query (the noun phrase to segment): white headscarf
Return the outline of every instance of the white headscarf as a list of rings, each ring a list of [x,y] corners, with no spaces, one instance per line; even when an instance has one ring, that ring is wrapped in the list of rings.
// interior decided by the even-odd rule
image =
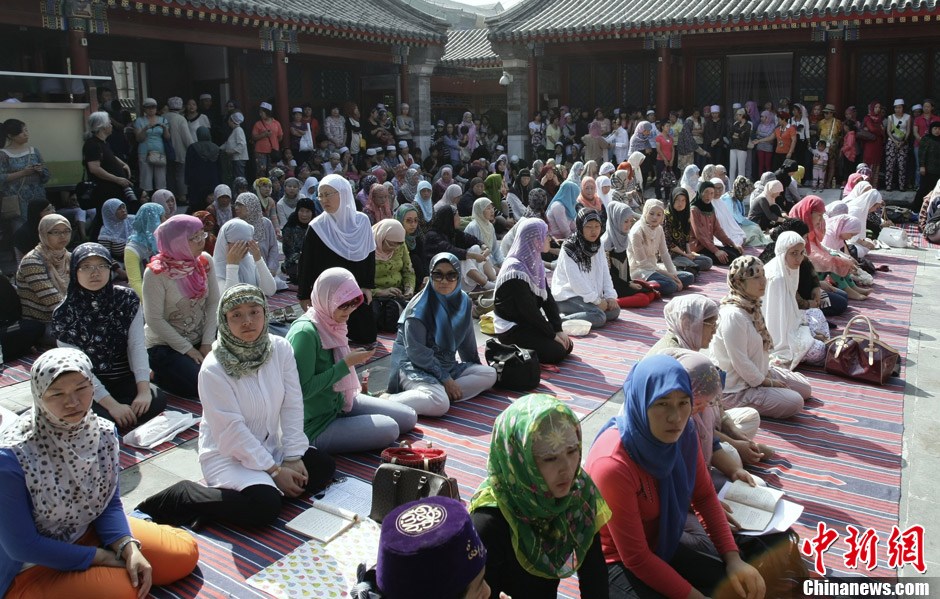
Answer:
[[[609,175],[616,171],[616,167],[610,162],[608,161],[601,164],[597,175],[602,176]]]
[[[605,208],[609,205],[613,191],[611,178],[605,175],[603,176],[599,176],[596,180],[597,195],[600,197]],[[605,194],[601,189],[606,186],[612,188]]]
[[[314,199],[317,197],[317,191],[319,183],[317,177],[310,176],[305,181],[299,193],[299,197]]]
[[[684,169],[683,174],[680,180],[680,186],[688,192],[689,198],[693,198],[698,194],[699,178],[699,167],[693,164],[690,164]]]
[[[340,194],[339,207],[335,213],[331,214],[325,211],[311,221],[310,228],[321,238],[328,248],[346,260],[357,262],[364,260],[376,247],[368,216],[357,211],[351,186],[347,180],[338,175],[332,174],[327,176],[320,182],[320,186],[330,187]]]
[[[220,227],[233,218],[233,207],[234,199],[230,187],[224,184],[218,184],[214,191],[214,200],[213,205],[215,209],[216,222]],[[228,206],[223,209],[218,203],[218,197],[230,197],[230,202]]]
[[[224,224],[219,231],[213,255],[214,265],[214,271],[217,278],[223,281],[226,279],[227,255],[230,244],[239,241],[252,241],[254,233],[254,227],[249,223],[240,219],[232,219]],[[238,266],[239,274],[239,282],[252,285],[258,286],[257,268],[253,257],[249,251],[242,259]]]
[[[854,197],[850,194],[845,200],[848,210],[848,214],[860,220],[863,224],[861,233],[849,240],[852,244],[860,239],[865,237],[865,225],[869,213],[872,207],[879,203],[883,202],[880,192],[868,186],[867,190]],[[861,184],[861,183],[856,186],[856,190]]]
[[[726,234],[735,244],[743,246],[746,236],[745,232],[737,222],[729,205],[725,202],[719,201],[720,197],[717,196],[711,203],[714,208],[714,212],[719,223]],[[725,190],[725,184],[720,178],[716,177],[710,180],[713,185],[721,185],[722,189]],[[727,192],[723,192],[722,195]]]
[[[771,352],[771,362],[793,370],[812,347],[814,339],[796,302],[796,295],[799,284],[799,268],[791,269],[786,264],[786,252],[797,245],[806,244],[801,236],[791,230],[779,235],[775,247],[775,258],[766,265],[767,289],[761,308],[767,328],[773,340],[774,346]]]
[[[489,248],[495,248],[498,242],[496,236],[495,227],[485,216],[485,210],[494,204],[486,197],[484,196],[475,200],[472,209],[472,222],[475,223],[477,229],[480,234],[480,240]]]

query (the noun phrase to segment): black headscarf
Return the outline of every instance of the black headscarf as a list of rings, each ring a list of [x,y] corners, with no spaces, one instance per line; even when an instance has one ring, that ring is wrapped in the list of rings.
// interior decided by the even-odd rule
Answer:
[[[198,127],[196,133],[197,140],[191,146],[200,159],[209,162],[216,162],[218,159],[220,147],[211,141],[211,133],[208,127]]]
[[[455,236],[456,229],[454,224],[455,208],[451,205],[445,203],[435,207],[430,225],[430,229],[436,232],[449,241],[453,243]]]
[[[692,203],[692,206],[697,208],[704,213],[709,214],[714,212],[714,207],[711,202],[707,203],[701,199],[703,191],[710,188],[714,190],[715,186],[709,181],[701,181],[698,188],[698,192],[695,199]]]
[[[590,243],[583,235],[584,226],[591,221],[599,222],[603,230],[603,223],[600,215],[595,209],[582,208],[578,213],[576,220],[577,231],[566,240],[563,244],[564,251],[579,267],[584,272],[589,272],[591,268],[591,263],[594,256],[599,250],[601,246],[601,237]]]
[[[782,164],[782,166],[774,172],[776,179],[783,185],[784,191],[788,188],[791,182],[792,178],[790,173],[796,172],[799,168],[799,164],[794,160],[790,159],[786,159]]]
[[[294,211],[290,214],[284,227],[303,227],[307,226],[300,223],[298,214],[300,209],[303,208],[309,209],[316,216],[316,205],[313,199],[300,197],[297,201]]]
[[[672,191],[672,196],[666,211],[666,218],[668,219],[670,227],[673,231],[680,231],[683,235],[688,236],[691,231],[690,210],[691,201],[689,201],[688,192],[679,185]],[[686,205],[684,209],[680,211],[674,208],[674,201],[680,195],[686,197]]]
[[[527,209],[525,215],[527,217],[532,217],[541,219],[547,222],[546,212],[548,204],[548,195],[545,189],[541,188],[534,188],[529,192]]]
[[[533,179],[529,170],[527,169],[521,169],[519,172],[514,181],[512,191],[521,201],[523,205],[528,206],[530,192],[533,188]],[[529,186],[523,186],[521,182],[521,177],[530,177]]]
[[[50,202],[44,198],[29,201],[27,208],[27,221],[14,233],[14,246],[24,255],[36,247],[40,243],[38,232],[39,221],[41,220],[41,213],[50,206]]]

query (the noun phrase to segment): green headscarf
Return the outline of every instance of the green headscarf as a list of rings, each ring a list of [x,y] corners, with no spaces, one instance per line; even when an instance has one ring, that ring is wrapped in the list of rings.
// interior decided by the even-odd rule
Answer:
[[[403,225],[405,218],[408,213],[413,211],[417,213],[420,222],[421,213],[415,206],[409,203],[403,203],[397,208],[394,215],[397,220]],[[417,229],[415,233],[410,235],[406,234],[405,241],[409,251],[414,250],[416,245],[416,239]]]
[[[543,421],[551,416],[553,425],[571,423],[581,443],[581,430],[579,420],[568,407],[554,397],[546,394],[531,394],[518,399],[498,417],[494,425],[488,462],[488,475],[470,502],[470,512],[485,507],[498,507],[510,527],[512,544],[519,563],[529,573],[543,578],[558,579],[571,576],[579,569],[598,531],[611,518],[611,512],[594,483],[579,465],[567,497],[555,499],[538,468],[532,447],[542,436]]]
[[[225,291],[220,300],[218,311],[218,338],[212,345],[213,354],[226,373],[236,379],[253,373],[266,363],[271,355],[273,348],[268,332],[268,311],[265,297],[258,287],[247,284],[238,284]],[[262,332],[254,342],[248,343],[237,338],[232,332],[227,321],[226,314],[236,306],[247,303],[260,305],[264,310],[264,323]]]
[[[484,195],[493,203],[494,207],[498,212],[502,212],[501,208],[502,196],[501,191],[503,180],[502,175],[496,174],[491,174],[484,181]]]

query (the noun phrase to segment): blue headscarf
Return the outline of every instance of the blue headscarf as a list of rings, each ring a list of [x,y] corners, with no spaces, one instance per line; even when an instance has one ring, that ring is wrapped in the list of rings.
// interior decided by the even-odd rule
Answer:
[[[161,222],[161,219],[165,211],[162,205],[157,203],[149,202],[139,208],[132,225],[133,231],[127,240],[143,248],[149,248],[152,254],[156,254],[158,250],[157,244],[154,232]]]
[[[443,295],[434,290],[433,281],[429,281],[422,291],[409,303],[399,320],[399,324],[403,324],[408,318],[416,318],[422,322],[428,332],[433,334],[437,346],[444,352],[452,355],[457,349],[457,340],[453,331],[467,331],[472,325],[471,314],[472,304],[468,296],[462,291],[460,281],[461,271],[459,259],[451,253],[443,252],[435,255],[430,262],[429,272],[433,271],[436,265],[445,261],[450,263],[458,275],[457,285],[450,294]]]
[[[561,185],[549,204],[549,208],[554,202],[560,202],[564,207],[567,215],[569,219],[574,220],[577,215],[577,200],[580,194],[580,188],[578,184],[566,179]]]
[[[675,358],[664,355],[655,355],[646,358],[636,364],[623,385],[624,403],[620,413],[603,426],[598,436],[612,426],[617,426],[624,449],[637,464],[657,480],[660,503],[659,530],[656,555],[668,562],[676,551],[688,511],[694,486],[699,449],[695,426],[691,418],[677,443],[664,443],[655,438],[650,430],[647,410],[656,400],[678,389],[693,398],[689,375],[685,369]]]

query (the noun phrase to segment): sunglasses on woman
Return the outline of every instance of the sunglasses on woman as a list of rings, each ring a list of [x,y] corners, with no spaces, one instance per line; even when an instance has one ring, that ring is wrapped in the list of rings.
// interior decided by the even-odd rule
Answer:
[[[459,274],[455,271],[450,271],[445,273],[438,271],[432,271],[431,276],[432,280],[436,282],[440,282],[445,280],[449,282],[454,282],[458,280]]]
[[[353,310],[359,306],[363,299],[361,295],[338,306],[338,309],[342,311],[348,311]]]

